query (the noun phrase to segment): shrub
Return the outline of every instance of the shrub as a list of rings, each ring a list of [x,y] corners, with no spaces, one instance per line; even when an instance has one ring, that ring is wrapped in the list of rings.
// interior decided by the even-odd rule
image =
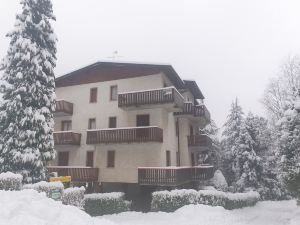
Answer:
[[[212,179],[211,180],[211,181],[213,185],[217,190],[226,191],[228,189],[228,185],[226,180],[223,174],[220,170],[216,170]]]
[[[23,189],[33,189],[39,192],[45,192],[47,197],[52,198],[56,200],[60,200],[63,193],[64,187],[62,183],[60,182],[50,182],[43,181],[33,184],[27,184],[23,186]]]
[[[72,205],[80,208],[83,206],[83,202],[84,198],[85,188],[83,187],[74,187],[72,188],[68,188],[64,190],[62,197],[62,203],[66,205]]]
[[[182,190],[164,191],[154,192],[152,195],[152,200],[151,207],[152,211],[157,211],[172,212],[186,205],[193,204],[202,204],[214,206],[221,206],[227,209],[233,209],[245,207],[252,206],[256,204],[260,197],[257,192],[239,193],[227,193],[219,191],[211,190],[202,190],[198,191],[194,190],[186,190]]]
[[[15,174],[11,172],[7,172],[5,173],[1,173],[0,176],[0,190],[21,190],[22,184],[23,176],[19,174]]]
[[[118,192],[115,192],[111,193],[91,194],[85,195],[84,202],[84,210],[89,214],[92,216],[99,216],[103,215],[110,214],[118,213],[130,210],[131,202],[124,200],[124,193]]]

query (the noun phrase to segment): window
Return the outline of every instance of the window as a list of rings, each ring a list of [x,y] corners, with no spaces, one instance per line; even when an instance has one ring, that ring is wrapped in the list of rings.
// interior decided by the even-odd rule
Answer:
[[[93,167],[94,165],[94,152],[92,151],[87,151],[86,154],[86,166],[89,167]]]
[[[166,152],[166,166],[171,166],[171,153],[168,149]]]
[[[90,91],[90,103],[96,103],[97,101],[97,88],[91,88]]]
[[[69,158],[69,152],[58,152],[58,166],[68,166]]]
[[[111,150],[107,152],[107,168],[114,168],[115,166],[115,151]]]
[[[118,89],[117,85],[113,85],[115,86],[111,86],[110,89],[110,100],[113,101],[117,100],[118,98]]]
[[[72,121],[70,120],[64,120],[66,121],[61,121],[61,130],[63,131],[67,131],[72,130]]]
[[[116,128],[117,126],[117,118],[115,117],[109,117],[109,128]]]
[[[96,119],[94,118],[90,118],[88,124],[88,129],[96,129]]]

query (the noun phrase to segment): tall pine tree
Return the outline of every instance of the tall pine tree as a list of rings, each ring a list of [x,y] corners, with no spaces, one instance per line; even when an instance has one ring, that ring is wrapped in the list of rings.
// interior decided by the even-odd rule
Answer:
[[[299,198],[300,200],[300,97],[298,97],[286,111],[278,123],[279,129],[279,146],[278,153],[280,157],[280,175],[284,184],[288,187],[291,192],[295,194],[298,192]]]
[[[3,95],[3,100],[0,106],[0,171],[11,171],[17,173],[21,173],[24,177],[25,182],[34,182],[45,178],[45,167],[46,163],[54,158],[55,154],[53,136],[53,128],[54,126],[53,113],[55,109],[55,79],[53,70],[56,65],[56,43],[57,39],[55,35],[50,22],[55,19],[53,12],[51,0],[21,0],[22,12],[16,16],[16,22],[13,31],[7,35],[10,39],[10,43],[7,55],[2,64],[3,74],[1,81],[1,92]]]
[[[234,185],[236,189],[241,190],[250,187],[257,187],[261,169],[260,163],[260,158],[256,154],[253,148],[254,142],[252,138],[247,129],[243,116],[243,112],[241,107],[238,103],[237,99],[231,105],[230,113],[227,120],[225,124],[225,128],[223,132],[223,147],[226,154],[223,165],[225,166],[224,170],[228,180],[230,184]]]

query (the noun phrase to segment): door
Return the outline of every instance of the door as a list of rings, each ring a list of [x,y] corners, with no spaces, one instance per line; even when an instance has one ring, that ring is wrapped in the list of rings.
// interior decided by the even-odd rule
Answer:
[[[72,121],[70,120],[63,120],[65,121],[61,121],[61,130],[63,131],[67,131],[72,130]]]
[[[190,125],[190,136],[193,136],[194,135],[194,131],[193,126]]]
[[[94,162],[94,152],[92,151],[87,151],[86,158],[86,166],[89,167],[93,167],[94,165],[93,166]]]
[[[148,114],[144,114],[146,115],[137,115],[136,118],[136,126],[139,127],[149,126],[150,124],[150,115]],[[150,132],[148,128],[138,128],[136,132],[136,138],[141,141],[143,140],[147,140],[149,136],[149,132]]]
[[[148,114],[144,114],[146,115],[137,115],[136,118],[136,125],[137,127],[144,126],[150,126],[150,115]]]
[[[69,158],[69,152],[58,152],[58,166],[68,166]]]

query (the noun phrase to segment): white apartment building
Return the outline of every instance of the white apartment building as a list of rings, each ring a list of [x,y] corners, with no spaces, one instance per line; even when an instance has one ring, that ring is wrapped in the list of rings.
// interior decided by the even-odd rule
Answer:
[[[199,156],[208,152],[212,143],[208,136],[199,132],[210,120],[210,115],[203,102],[204,96],[195,82],[182,80],[171,65],[129,63],[107,62],[98,62],[60,77],[56,79],[56,92],[57,98],[55,118],[55,147],[58,153],[56,158],[49,167],[49,171],[56,171],[60,175],[71,175],[74,182],[91,182],[99,184],[102,189],[106,190],[115,189],[125,184],[143,186],[159,186],[176,187],[191,182],[211,178],[213,171],[213,167],[208,165],[199,165]]]

